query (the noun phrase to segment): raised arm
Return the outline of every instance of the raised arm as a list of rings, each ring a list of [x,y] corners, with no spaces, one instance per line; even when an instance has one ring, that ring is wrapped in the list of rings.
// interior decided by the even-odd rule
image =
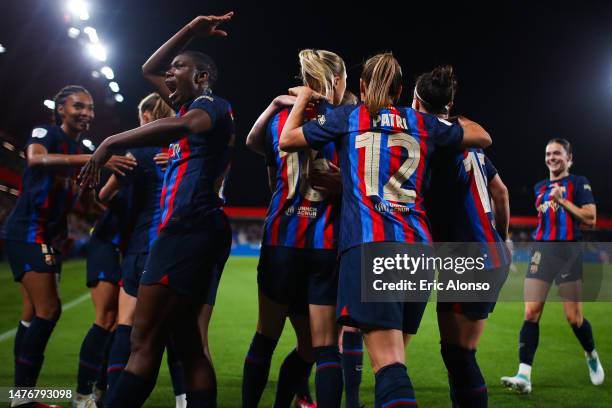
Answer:
[[[295,102],[296,98],[294,96],[286,95],[282,95],[275,98],[262,114],[257,119],[249,133],[246,140],[246,146],[253,151],[261,155],[265,155],[265,145],[266,125],[277,112],[285,107],[292,106]]]
[[[489,182],[488,187],[493,203],[495,226],[497,231],[504,240],[507,238],[508,233],[510,213],[509,196],[509,191],[497,173]]]
[[[458,119],[458,121],[463,130],[464,134],[463,139],[461,146],[464,148],[473,147],[486,148],[492,144],[492,140],[490,136],[482,126],[477,123],[470,120],[464,117],[460,116]]]
[[[172,103],[169,98],[170,92],[165,83],[166,72],[173,58],[181,52],[190,42],[194,37],[227,36],[225,31],[217,29],[218,25],[231,19],[233,15],[233,11],[221,16],[199,16],[182,28],[149,57],[142,67],[143,75],[157,88],[158,92],[165,102],[172,106]]]

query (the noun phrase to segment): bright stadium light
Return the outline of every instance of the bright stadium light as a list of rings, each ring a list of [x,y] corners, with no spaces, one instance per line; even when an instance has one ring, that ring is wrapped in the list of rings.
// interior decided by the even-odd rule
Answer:
[[[113,81],[109,83],[109,86],[112,91],[116,93],[119,92],[119,87],[118,83]]]
[[[55,102],[47,99],[43,103],[46,107],[52,110],[55,108]]]
[[[95,44],[99,42],[99,38],[97,34],[97,31],[92,27],[88,26],[83,29],[83,32],[88,35],[90,42]]]
[[[6,48],[1,44],[0,45],[0,53],[4,53],[6,52]]]
[[[110,80],[114,79],[114,74],[113,70],[109,67],[107,66],[105,66],[101,68],[100,71],[108,80]]]
[[[97,70],[93,70],[91,74],[93,78],[100,78],[100,72],[97,71]]]
[[[120,103],[124,101],[124,97],[120,94],[116,94],[115,96],[115,100]]]
[[[89,13],[87,3],[81,0],[70,0],[67,5],[70,12],[75,15],[79,17],[80,19],[84,21],[88,20],[90,16]]]
[[[107,53],[105,47],[98,43],[94,44],[90,44],[88,47],[89,54],[94,58],[100,61],[106,61],[107,57]]]
[[[68,30],[68,35],[69,37],[74,39],[78,37],[80,33],[80,31],[78,28],[74,27],[70,27]]]

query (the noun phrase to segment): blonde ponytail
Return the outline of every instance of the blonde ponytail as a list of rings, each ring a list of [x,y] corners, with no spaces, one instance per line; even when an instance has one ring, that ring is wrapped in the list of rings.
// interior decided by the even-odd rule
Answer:
[[[331,101],[333,100],[335,80],[335,76],[341,76],[346,75],[346,70],[344,62],[338,55],[332,52],[323,50],[303,49],[299,54],[299,58],[301,70],[301,77],[305,85],[327,97]]]
[[[151,112],[152,120],[156,120],[167,117],[171,117],[175,115],[175,113],[170,106],[166,104],[159,94],[155,93],[151,93],[141,100],[141,101],[138,105],[139,116],[141,117],[144,112]]]
[[[370,115],[375,116],[383,108],[396,102],[396,99],[400,89],[402,76],[401,67],[398,62],[391,53],[382,53],[374,56],[367,60],[364,66],[361,78],[365,82],[366,88],[364,103]]]

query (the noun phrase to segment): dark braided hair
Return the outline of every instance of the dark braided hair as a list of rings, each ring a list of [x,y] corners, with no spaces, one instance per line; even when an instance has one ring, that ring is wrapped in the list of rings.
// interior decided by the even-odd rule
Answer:
[[[77,85],[69,85],[62,88],[55,96],[53,100],[55,104],[55,107],[53,113],[53,120],[58,127],[63,123],[61,117],[58,112],[58,107],[65,104],[66,99],[71,95],[79,93],[85,93],[91,97],[91,94],[84,87]]]
[[[427,112],[434,114],[441,114],[448,113],[448,106],[452,101],[453,103],[457,88],[457,82],[452,65],[435,67],[432,71],[421,74],[417,79],[415,90],[416,97],[420,100]]]

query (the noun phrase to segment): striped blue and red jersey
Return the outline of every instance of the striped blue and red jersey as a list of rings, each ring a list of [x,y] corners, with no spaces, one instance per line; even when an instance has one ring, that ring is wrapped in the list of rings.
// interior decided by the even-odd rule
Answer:
[[[169,158],[168,167],[166,171],[160,199],[161,215],[159,230],[163,229],[166,225],[199,215],[203,215],[211,211],[222,207],[224,200],[222,193],[224,181],[230,167],[231,146],[234,136],[234,120],[231,106],[227,101],[207,91],[193,101],[182,106],[176,117],[181,117],[191,110],[200,109],[206,112],[210,117],[211,127],[207,132],[186,134],[179,137],[169,148]]]
[[[138,164],[136,168],[128,174],[123,183],[125,184],[123,188],[127,188],[131,195],[131,207],[130,211],[133,225],[126,251],[129,254],[148,253],[158,235],[158,227],[160,223],[161,215],[160,201],[165,171],[152,160],[156,154],[166,152],[167,148],[151,147],[132,149],[128,152],[135,158]]]
[[[504,241],[494,226],[495,221],[488,189],[488,183],[499,173],[482,149],[474,148],[462,149],[444,148],[438,150],[432,159],[430,185],[426,199],[427,212],[431,222],[433,239],[438,242],[497,243],[483,247],[487,260],[486,265],[488,269],[508,265],[511,261],[510,255],[503,243]]]
[[[57,240],[63,239],[67,234],[67,215],[74,205],[77,195],[76,177],[79,169],[72,167],[26,167],[22,177],[22,185],[19,197],[14,208],[5,223],[2,233],[4,239],[9,240],[52,245]],[[83,150],[82,144],[69,136],[58,126],[43,125],[33,129],[26,146],[33,144],[40,144],[51,154],[81,154]]]
[[[313,169],[326,170],[330,162],[337,166],[338,159],[334,144],[330,143],[317,150],[309,149],[304,151],[289,153],[281,151],[278,146],[279,138],[291,109],[284,109],[277,113],[268,124],[266,138],[266,164],[275,170],[276,182],[264,225],[262,245],[315,249],[335,249],[337,245],[336,223],[339,211],[339,197],[330,197],[312,188],[307,175]],[[306,113],[306,121],[328,113],[333,109],[333,105],[323,101]]]
[[[577,218],[573,217],[570,212],[554,201],[550,195],[552,189],[554,185],[558,185],[561,189],[563,198],[564,198],[579,207],[589,204],[595,204],[591,187],[589,182],[585,177],[571,174],[567,176],[553,181],[546,179],[539,182],[535,185],[534,190],[536,198],[535,206],[538,212],[538,225],[533,235],[535,241],[576,241],[581,239],[580,222]]]
[[[353,106],[343,106],[303,126],[303,132],[309,147],[319,150],[329,142],[336,142],[343,184],[339,245],[341,251],[364,243],[387,241],[412,243],[416,242],[431,243],[430,229],[423,202],[424,181],[427,177],[430,157],[437,146],[459,146],[464,138],[461,126],[441,120],[434,116],[417,112],[411,108],[390,106],[382,109],[374,118],[370,116],[364,104]]]

